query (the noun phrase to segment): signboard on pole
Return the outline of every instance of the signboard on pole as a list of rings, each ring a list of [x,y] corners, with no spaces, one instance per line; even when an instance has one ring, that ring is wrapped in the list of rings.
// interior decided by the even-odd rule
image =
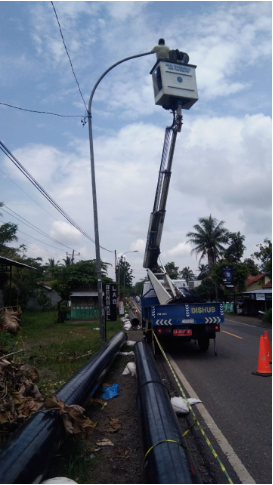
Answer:
[[[124,315],[124,305],[123,301],[119,301],[119,315]]]
[[[233,278],[233,269],[231,265],[224,265],[222,268],[222,276],[224,285],[228,288],[232,288],[234,287]]]
[[[116,321],[117,319],[117,313],[116,309],[117,301],[117,292],[116,285],[114,284],[110,284],[110,283],[105,285],[105,315],[106,321]]]

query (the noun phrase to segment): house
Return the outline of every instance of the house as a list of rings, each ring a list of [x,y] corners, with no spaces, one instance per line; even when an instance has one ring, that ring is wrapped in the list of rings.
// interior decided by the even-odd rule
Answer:
[[[80,320],[81,319],[93,319],[99,317],[98,302],[98,294],[97,290],[93,289],[86,290],[72,291],[70,298],[71,302],[71,318]]]
[[[262,273],[256,276],[248,276],[248,277],[245,284],[247,292],[248,291],[258,290],[262,288],[268,283],[270,282],[270,280],[269,275],[268,277],[266,273]]]

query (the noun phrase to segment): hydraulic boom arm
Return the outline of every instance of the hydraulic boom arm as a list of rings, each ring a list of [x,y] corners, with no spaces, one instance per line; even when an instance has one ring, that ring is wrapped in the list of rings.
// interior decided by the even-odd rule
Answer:
[[[182,123],[181,105],[178,105],[173,125],[166,128],[160,168],[158,181],[153,209],[150,218],[144,257],[143,267],[153,270],[156,266],[158,257],[160,253],[160,246],[164,222],[166,210],[166,206],[171,175],[171,170],[175,146],[177,133],[181,131]]]

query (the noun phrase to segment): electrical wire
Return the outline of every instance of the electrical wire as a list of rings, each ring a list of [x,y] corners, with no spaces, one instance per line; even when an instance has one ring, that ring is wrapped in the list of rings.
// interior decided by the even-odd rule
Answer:
[[[30,222],[5,205],[3,206],[7,209],[5,209],[2,207],[1,206],[1,210],[5,212],[20,222],[24,224],[42,235],[43,235],[49,239],[73,251],[73,248],[71,248],[59,241],[51,236],[50,236],[36,226]],[[8,212],[11,211],[12,213]],[[12,215],[15,214],[17,215]]]
[[[16,109],[23,111],[41,114],[53,115],[55,116],[69,118],[85,118],[81,115],[65,115],[52,112],[42,111],[34,110],[23,108],[5,103],[1,102],[0,101],[0,105],[1,105]]]
[[[68,57],[73,74],[79,90],[81,97],[85,107],[86,111],[88,111],[87,106],[83,97],[78,80],[75,73],[71,59],[66,45],[59,20],[55,7],[53,1],[51,1],[52,6],[54,11],[59,28],[65,50]]]
[[[16,158],[0,140],[0,148],[3,152],[21,172],[34,186],[53,206],[65,219],[83,235],[89,240],[93,243],[95,243],[94,239],[89,236],[57,203],[52,198],[34,178]],[[115,252],[101,246],[100,248],[109,252]]]

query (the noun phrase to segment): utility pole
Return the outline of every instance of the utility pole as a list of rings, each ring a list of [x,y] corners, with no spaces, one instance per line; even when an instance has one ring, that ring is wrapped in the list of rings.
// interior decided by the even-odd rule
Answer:
[[[72,253],[72,255],[67,252],[66,253],[67,256],[71,257],[71,264],[75,264],[74,263],[75,250],[73,248]],[[77,253],[76,256],[80,256],[80,253]]]

